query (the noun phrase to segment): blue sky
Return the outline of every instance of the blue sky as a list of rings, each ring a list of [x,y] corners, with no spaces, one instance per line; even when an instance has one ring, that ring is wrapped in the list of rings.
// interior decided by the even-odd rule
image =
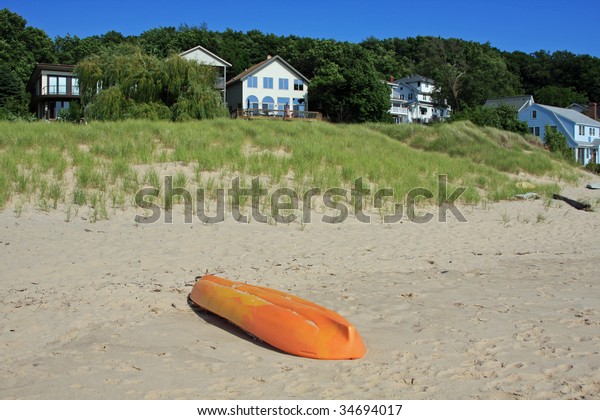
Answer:
[[[124,0],[90,1],[0,0],[0,8],[7,8],[23,16],[29,24],[44,30],[51,37],[69,34],[81,37],[103,34],[112,29],[127,35],[138,35],[146,30],[162,26],[197,25],[206,24],[209,30],[222,31],[228,28],[244,32],[254,29],[278,35],[295,35],[358,42],[370,36],[380,39],[394,37],[402,38],[424,35],[451,37],[491,44],[501,50],[526,52],[567,50],[579,54],[587,54],[600,57],[600,0],[590,0],[572,3],[554,0],[498,0],[491,2],[479,0],[368,1],[344,0],[261,1],[213,0],[185,0],[129,2]]]

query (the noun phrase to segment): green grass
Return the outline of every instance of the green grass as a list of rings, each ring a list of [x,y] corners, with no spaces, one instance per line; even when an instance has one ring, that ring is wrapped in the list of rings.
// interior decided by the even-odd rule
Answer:
[[[576,182],[580,176],[578,170],[560,160],[522,136],[489,128],[482,128],[463,122],[430,126],[369,124],[359,125],[335,125],[322,122],[314,123],[217,119],[182,123],[150,121],[130,121],[81,125],[15,122],[0,122],[0,209],[14,196],[38,203],[40,208],[56,208],[62,203],[66,205],[91,205],[96,219],[107,218],[106,202],[111,201],[113,208],[131,203],[136,191],[145,186],[153,186],[164,192],[164,175],[173,175],[174,186],[230,187],[233,176],[240,176],[242,187],[249,188],[252,177],[261,176],[261,184],[269,188],[288,186],[304,191],[315,186],[324,190],[335,187],[351,188],[355,179],[362,177],[373,193],[380,188],[392,188],[398,201],[416,187],[425,188],[433,192],[435,202],[438,196],[438,174],[447,175],[449,193],[461,185],[468,188],[459,201],[476,204],[483,199],[490,201],[510,199],[516,194],[526,192],[517,183],[531,176],[551,180],[546,183],[536,183],[535,191],[544,196],[560,191],[559,182]],[[171,172],[165,171],[163,163],[176,162]],[[216,192],[208,190],[206,196],[215,197]],[[217,173],[205,179],[204,172]]]

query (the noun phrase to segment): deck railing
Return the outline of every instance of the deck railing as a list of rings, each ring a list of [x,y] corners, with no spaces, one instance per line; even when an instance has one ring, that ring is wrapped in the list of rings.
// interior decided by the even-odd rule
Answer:
[[[78,96],[79,94],[79,87],[72,86],[69,90],[66,86],[62,85],[60,86],[44,86],[41,91],[41,96],[51,95]]]
[[[408,108],[404,107],[400,107],[392,106],[390,110],[391,113],[397,115],[408,115]]]
[[[234,116],[238,118],[253,119],[275,119],[292,120],[296,119],[305,121],[312,120],[322,120],[322,114],[314,111],[287,110],[282,110],[268,109],[270,110],[252,108],[250,109],[237,109]]]

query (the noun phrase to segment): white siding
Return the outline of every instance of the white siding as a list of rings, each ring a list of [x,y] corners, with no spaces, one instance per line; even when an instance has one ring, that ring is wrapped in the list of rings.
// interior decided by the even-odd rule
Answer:
[[[244,90],[243,102],[245,107],[247,102],[248,96],[252,95],[257,97],[261,104],[266,97],[272,98],[276,106],[278,97],[289,98],[289,103],[292,104],[294,99],[302,99],[306,97],[308,85],[304,84],[304,90],[300,91],[294,90],[294,81],[298,77],[285,66],[277,61],[273,61],[266,67],[251,75],[257,78],[257,88],[249,88],[246,80],[243,81],[243,92]],[[279,79],[288,79],[288,89],[279,90]],[[272,88],[264,88],[264,78],[272,78]]]
[[[279,98],[284,99],[292,107],[295,99],[304,99],[304,104],[302,109],[308,110],[307,104],[308,86],[307,82],[276,58],[261,69],[250,74],[243,79],[233,84],[228,86],[227,95],[227,101],[231,110],[241,108],[246,109],[248,106],[248,98],[252,96],[257,97],[258,107],[262,109],[267,100],[272,100],[272,105],[273,109],[278,109]],[[303,90],[294,90],[294,80],[303,80]],[[256,87],[248,87],[248,79],[251,77],[256,77]],[[264,78],[270,78],[272,81],[272,88],[264,88]],[[279,81],[281,79],[287,80],[287,89],[280,89]]]

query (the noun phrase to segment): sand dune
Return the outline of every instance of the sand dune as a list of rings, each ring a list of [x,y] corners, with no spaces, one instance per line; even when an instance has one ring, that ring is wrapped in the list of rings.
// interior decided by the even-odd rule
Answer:
[[[135,209],[115,212],[110,220],[90,224],[84,208],[67,223],[63,211],[41,212],[26,209],[18,218],[8,209],[0,213],[0,347],[0,397],[7,399],[526,399],[591,399],[600,397],[600,275],[600,212],[580,212],[561,202],[537,200],[459,207],[469,222],[461,224],[449,214],[447,223],[416,224],[407,220],[393,225],[360,223],[352,218],[337,226],[319,222],[316,216],[312,224],[240,224],[229,217],[218,225],[186,224],[176,213],[173,224],[134,224]],[[336,310],[355,324],[369,347],[366,357],[353,361],[317,361],[290,356],[259,343],[227,323],[207,313],[194,313],[186,299],[196,276],[206,272],[283,290]],[[600,197],[600,192],[571,187],[563,193],[574,198],[589,197],[594,204]]]

